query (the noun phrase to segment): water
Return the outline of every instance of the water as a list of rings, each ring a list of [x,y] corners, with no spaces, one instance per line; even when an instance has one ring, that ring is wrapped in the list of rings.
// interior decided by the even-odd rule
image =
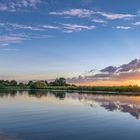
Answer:
[[[0,140],[140,140],[140,102],[140,96],[115,96],[105,95],[85,94],[58,92],[32,91],[0,91]]]

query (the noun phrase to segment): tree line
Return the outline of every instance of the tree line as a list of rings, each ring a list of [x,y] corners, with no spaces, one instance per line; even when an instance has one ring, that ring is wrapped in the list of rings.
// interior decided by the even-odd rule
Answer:
[[[108,91],[117,92],[139,92],[140,94],[140,87],[136,85],[132,86],[116,86],[112,87],[108,86],[109,87],[99,86],[80,86],[72,85],[67,83],[65,78],[58,78],[51,82],[46,81],[48,80],[31,81],[27,82],[29,83],[18,82],[14,80],[9,81],[7,80],[0,80],[0,89],[7,89],[11,90],[12,89],[40,89],[57,90],[74,91],[82,92],[99,91],[104,91],[108,93]]]
[[[7,87],[11,88],[13,87],[14,88],[24,88],[39,89],[44,89],[48,87],[58,86],[60,87],[64,86],[65,87],[70,86],[70,84],[66,83],[66,79],[64,78],[56,78],[54,81],[50,82],[48,82],[47,80],[31,81],[27,82],[29,83],[18,82],[14,80],[9,81],[7,80],[0,80],[0,86],[1,90],[3,88],[9,88]]]

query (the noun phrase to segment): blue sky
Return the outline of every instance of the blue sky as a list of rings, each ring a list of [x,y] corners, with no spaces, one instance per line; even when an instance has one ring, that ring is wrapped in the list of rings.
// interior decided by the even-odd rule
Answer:
[[[139,36],[140,34],[140,1],[138,0],[90,0],[18,0],[0,0],[0,75],[1,79],[15,79],[19,80],[38,79],[48,79],[62,76],[71,77],[92,69],[100,69],[110,65],[120,65],[128,62],[135,58],[139,58],[140,46]]]

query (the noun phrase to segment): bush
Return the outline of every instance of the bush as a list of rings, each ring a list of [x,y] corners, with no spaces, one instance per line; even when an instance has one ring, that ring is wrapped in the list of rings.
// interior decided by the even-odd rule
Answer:
[[[47,85],[44,81],[36,81],[38,82],[34,82],[31,86],[32,89],[44,89],[48,86]]]

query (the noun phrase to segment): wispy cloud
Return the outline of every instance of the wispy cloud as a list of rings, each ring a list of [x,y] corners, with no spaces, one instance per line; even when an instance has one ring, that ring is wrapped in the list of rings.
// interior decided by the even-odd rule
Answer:
[[[45,29],[59,29],[60,27],[59,26],[47,25],[41,25],[39,26]]]
[[[65,16],[69,16],[84,17],[92,17],[94,15],[99,15],[104,17],[109,20],[124,19],[128,19],[136,17],[136,15],[132,14],[127,14],[129,13],[124,14],[120,13],[110,13],[102,11],[95,10],[83,9],[69,9],[71,10],[67,10],[59,12],[53,12],[55,11],[48,13],[52,15]]]
[[[22,8],[33,7],[34,9],[37,5],[37,4],[41,3],[41,0],[18,0],[10,1],[12,0],[8,0],[5,2],[0,2],[0,11],[3,11],[14,12]]]
[[[6,47],[11,44],[20,43],[27,40],[31,40],[25,35],[21,34],[8,34],[6,35],[0,35],[0,46],[2,47]]]
[[[118,26],[115,28],[120,29],[127,30],[133,28],[129,26]]]
[[[111,13],[103,12],[97,11],[99,12],[95,12],[98,14],[105,17],[110,20],[124,19],[128,19],[136,17],[136,15],[130,14],[125,14],[115,13]]]
[[[1,35],[0,38],[0,42],[19,42],[23,40],[26,40],[26,38],[16,35]]]
[[[53,15],[57,15],[64,16],[62,15],[70,16],[83,17],[90,17],[94,12],[92,10],[84,9],[71,9],[69,10],[68,10],[60,12],[51,12],[48,14]]]
[[[139,26],[140,25],[140,21],[139,21],[132,23],[132,25]]]
[[[11,26],[16,29],[23,29],[27,30],[40,31],[45,31],[43,30],[45,29],[34,26],[27,25],[15,24],[8,24]]]
[[[86,30],[91,30],[97,28],[93,25],[89,25],[91,26],[84,25],[72,24],[62,24],[64,31],[65,32],[70,32],[68,33],[72,32],[76,32]]]
[[[40,25],[28,25],[13,23],[0,23],[0,28],[1,26],[3,30],[5,28],[7,30],[26,30],[39,31],[45,31],[45,29],[44,28],[39,26]]]
[[[108,22],[102,19],[100,19],[95,18],[91,20],[92,22],[97,23],[106,24]]]
[[[7,30],[24,30],[39,31],[46,31],[48,29],[53,29],[51,30],[56,29],[60,29],[60,25],[54,25],[56,26],[52,25],[46,24],[39,25],[41,24],[31,25],[27,25],[15,23],[0,23],[0,28],[1,26],[3,30],[5,28]]]

